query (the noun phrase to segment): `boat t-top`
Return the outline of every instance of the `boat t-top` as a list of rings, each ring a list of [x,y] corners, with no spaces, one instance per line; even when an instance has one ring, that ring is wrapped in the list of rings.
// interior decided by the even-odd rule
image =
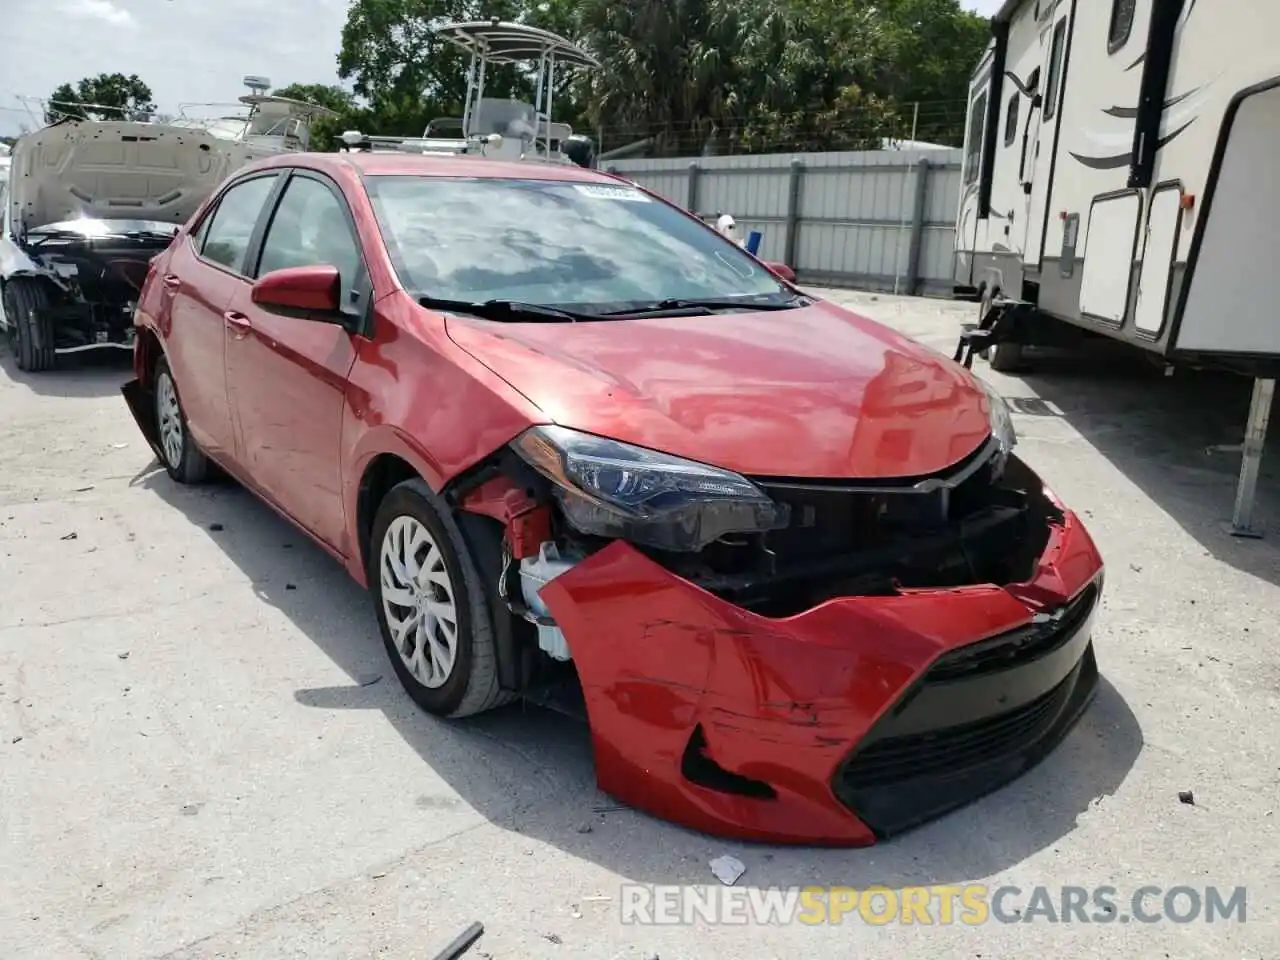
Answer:
[[[202,129],[218,139],[234,141],[244,146],[252,157],[284,152],[305,151],[310,148],[310,127],[317,118],[336,116],[331,110],[312,102],[266,94],[271,85],[268,78],[252,75],[242,79],[250,92],[238,98],[237,104],[189,103],[179,105],[179,116],[168,123],[172,126]],[[221,111],[229,109],[236,111],[207,116],[193,115],[197,112]]]
[[[370,136],[358,131],[347,131],[342,138],[347,150],[388,150],[428,154],[471,155],[491,159],[517,160],[530,159],[591,165],[594,151],[591,139],[574,134],[569,124],[553,121],[553,98],[557,69],[598,68],[600,63],[588,52],[558,34],[527,25],[496,20],[448,23],[433,31],[470,55],[463,117],[432,119],[421,137]],[[491,65],[536,64],[534,102],[485,97],[485,84]]]

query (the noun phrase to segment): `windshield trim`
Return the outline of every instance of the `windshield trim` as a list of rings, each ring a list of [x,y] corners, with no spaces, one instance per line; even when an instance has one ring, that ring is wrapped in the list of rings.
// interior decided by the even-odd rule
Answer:
[[[628,181],[605,177],[517,176],[489,176],[470,174],[380,172],[363,174],[362,178],[373,215],[374,225],[387,252],[395,279],[403,290],[416,299],[442,297],[441,291],[423,288],[415,282],[394,230],[380,209],[381,187],[385,184],[413,181],[478,184],[491,183],[500,188],[505,185],[543,185],[549,189],[579,186],[607,187],[641,193],[647,200],[690,221],[703,231],[716,250],[716,257],[738,260],[771,284],[771,289],[720,294],[719,299],[735,298],[793,300],[799,292],[766,268],[763,263],[698,216],[656,194]],[[583,309],[612,301],[594,301],[574,302],[548,300],[545,306]],[[656,296],[644,299],[661,300],[670,298]]]

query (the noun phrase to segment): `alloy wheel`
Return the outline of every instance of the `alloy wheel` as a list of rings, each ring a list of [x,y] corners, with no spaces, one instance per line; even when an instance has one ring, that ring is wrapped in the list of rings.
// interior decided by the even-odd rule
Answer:
[[[379,571],[380,596],[387,624],[397,653],[414,678],[425,687],[436,690],[448,681],[453,671],[458,651],[458,618],[454,590],[442,552],[428,528],[414,517],[403,515],[394,519],[387,528],[380,548]]]
[[[158,428],[162,448],[169,465],[176,470],[180,467],[184,449],[184,430],[178,398],[171,375],[163,371],[157,378],[156,389],[156,405]]]

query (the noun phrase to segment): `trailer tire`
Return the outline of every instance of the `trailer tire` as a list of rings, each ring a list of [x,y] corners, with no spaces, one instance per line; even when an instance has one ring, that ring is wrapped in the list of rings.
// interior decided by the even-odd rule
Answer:
[[[989,365],[995,372],[1012,373],[1025,370],[1027,366],[1022,343],[1002,342],[990,348]]]
[[[55,348],[55,326],[53,320],[47,313],[51,300],[46,284],[37,279],[19,277],[8,281],[4,287],[4,307],[7,320],[10,343],[18,369],[27,372],[43,372],[51,369],[58,363]]]

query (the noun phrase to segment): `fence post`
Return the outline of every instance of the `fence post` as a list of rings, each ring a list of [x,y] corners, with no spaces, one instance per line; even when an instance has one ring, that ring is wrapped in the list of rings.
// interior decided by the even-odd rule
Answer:
[[[695,215],[700,215],[697,208],[698,200],[698,185],[700,170],[697,160],[689,162],[686,201],[686,210]]]
[[[796,258],[798,247],[798,232],[800,224],[800,209],[801,191],[804,168],[803,160],[794,157],[790,163],[788,200],[786,209],[784,263],[797,272]]]
[[[916,165],[915,178],[915,191],[906,275],[906,291],[908,295],[917,295],[920,281],[919,277],[926,209],[927,192],[930,175],[930,161],[926,158],[921,158]]]

